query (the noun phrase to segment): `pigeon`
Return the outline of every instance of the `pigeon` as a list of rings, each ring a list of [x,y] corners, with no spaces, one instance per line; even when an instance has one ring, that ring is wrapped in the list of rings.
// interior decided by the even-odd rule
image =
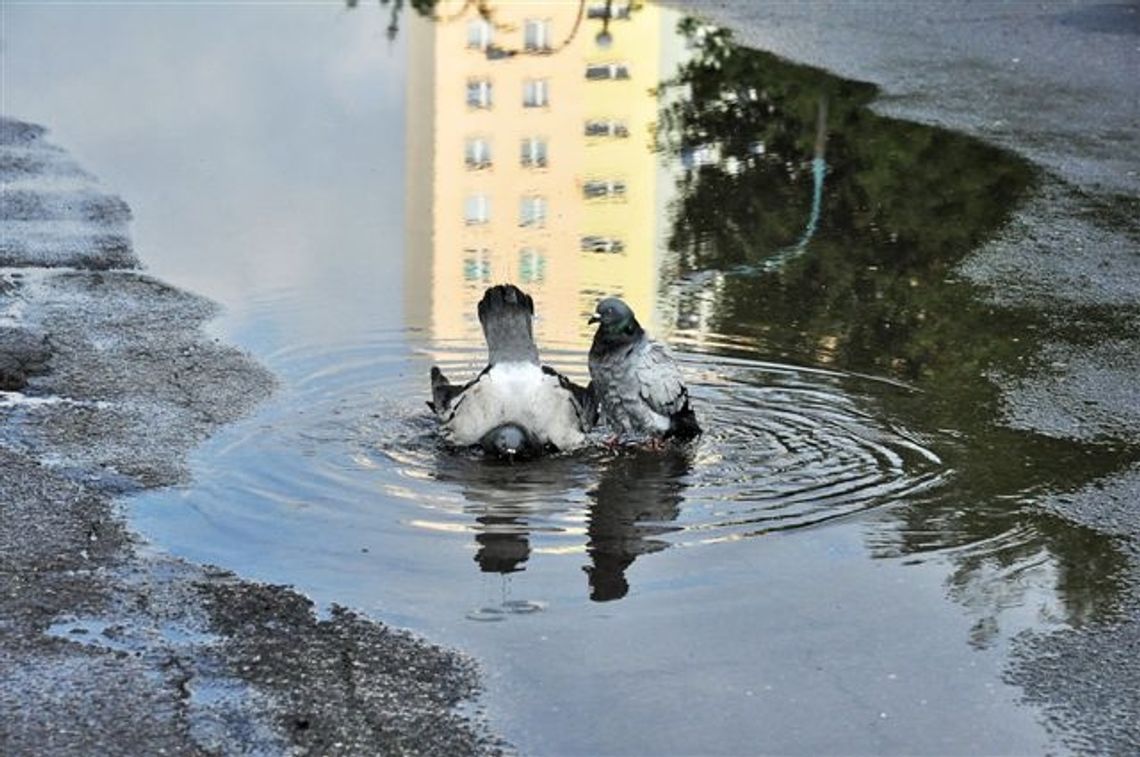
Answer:
[[[597,399],[603,419],[619,437],[674,438],[686,441],[700,434],[701,430],[690,404],[689,394],[674,360],[662,345],[650,340],[629,306],[617,297],[600,300],[589,322],[599,324],[589,354],[590,390]]]
[[[457,446],[480,446],[490,454],[513,459],[531,457],[549,451],[571,451],[586,444],[586,433],[597,420],[597,408],[590,389],[579,386],[552,368],[541,365],[532,332],[534,308],[532,297],[510,284],[488,287],[478,306],[478,314],[488,348],[488,365],[476,378],[462,385],[452,384],[437,366],[431,369],[432,400],[428,404],[441,422],[444,439]]]

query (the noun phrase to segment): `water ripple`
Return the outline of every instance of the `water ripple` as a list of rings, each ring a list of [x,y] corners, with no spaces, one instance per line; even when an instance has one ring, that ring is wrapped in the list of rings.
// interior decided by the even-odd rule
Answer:
[[[409,347],[407,333],[376,330],[363,341],[292,346],[271,356],[272,367],[287,379],[283,394],[241,433],[229,433],[203,463],[209,468],[191,506],[237,542],[258,541],[280,529],[294,529],[297,543],[304,543],[306,523],[323,530],[335,553],[339,544],[365,539],[391,550],[472,550],[481,571],[507,573],[522,569],[532,555],[587,557],[591,596],[599,600],[621,597],[627,589],[624,573],[636,557],[671,547],[700,548],[766,534],[812,528],[877,509],[915,501],[940,487],[952,473],[922,437],[887,422],[863,388],[867,380],[834,372],[697,353],[679,355],[705,432],[696,442],[659,451],[626,448],[615,453],[602,445],[525,464],[510,464],[444,448],[426,405],[428,367],[437,363],[456,379],[475,374],[484,358],[482,350],[465,343],[423,343]],[[581,350],[555,348],[543,353],[547,361],[581,379],[585,367]]]
[[[562,535],[577,533],[588,509],[638,506],[631,519],[638,523],[652,515],[668,522],[672,544],[693,544],[811,526],[907,498],[939,484],[948,473],[936,455],[912,435],[883,423],[845,387],[858,379],[829,372],[697,354],[684,354],[683,362],[706,433],[695,444],[660,453],[624,450],[615,456],[600,448],[523,465],[508,465],[442,449],[435,436],[433,422],[422,403],[429,361],[460,377],[478,368],[481,352],[459,343],[430,345],[381,390],[375,383],[375,373],[409,357],[371,344],[295,349],[277,356],[300,374],[294,384],[310,420],[293,428],[290,442],[317,455],[304,471],[288,470],[265,474],[258,486],[269,484],[291,491],[322,490],[326,496],[369,471],[382,479],[381,490],[410,508],[404,520],[413,527],[445,530],[457,524],[469,528],[471,518],[496,517],[496,530]],[[581,354],[551,349],[546,358],[559,367],[581,361]],[[637,485],[619,488],[620,504],[610,503],[613,477],[631,480]],[[305,482],[273,481],[279,475],[303,477]],[[366,476],[357,486],[373,486]]]

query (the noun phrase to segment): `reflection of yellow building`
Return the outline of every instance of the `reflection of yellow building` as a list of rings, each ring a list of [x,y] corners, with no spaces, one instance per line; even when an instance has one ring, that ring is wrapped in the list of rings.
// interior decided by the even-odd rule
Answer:
[[[436,7],[437,19],[412,21],[407,101],[408,315],[413,324],[427,326],[435,339],[477,339],[475,307],[486,285],[512,281],[534,296],[537,312],[536,332],[541,344],[583,345],[591,334],[585,320],[599,297],[617,294],[629,301],[646,326],[653,327],[662,203],[657,157],[651,149],[658,102],[652,90],[672,71],[662,71],[663,41],[673,39],[674,14],[650,4],[597,0],[579,2],[471,2],[444,0]]]

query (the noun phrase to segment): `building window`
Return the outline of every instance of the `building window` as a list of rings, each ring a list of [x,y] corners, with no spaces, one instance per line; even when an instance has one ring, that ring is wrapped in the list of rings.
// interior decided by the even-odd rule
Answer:
[[[485,193],[467,196],[465,203],[465,221],[466,225],[481,225],[489,223],[491,210],[490,203],[490,199]]]
[[[609,253],[614,254],[624,252],[624,243],[619,239],[595,235],[581,237],[580,242],[580,248],[583,252],[604,253]]]
[[[473,49],[485,50],[493,42],[493,33],[491,24],[483,18],[468,20],[467,29],[467,47]]]
[[[465,282],[489,282],[491,278],[491,254],[488,248],[465,248],[463,259],[463,271]]]
[[[586,121],[584,131],[586,137],[592,137],[628,138],[629,134],[628,126],[624,122],[620,121],[600,119]]]
[[[541,228],[545,226],[547,211],[547,203],[545,198],[540,196],[525,196],[520,199],[519,225],[525,227]]]
[[[596,2],[588,6],[587,15],[588,19],[630,19],[631,5],[628,3],[617,3]]]
[[[550,26],[548,21],[544,20],[529,19],[525,21],[524,30],[524,47],[527,52],[549,52],[551,48],[550,41]]]
[[[543,138],[531,137],[521,139],[521,151],[520,162],[523,167],[536,168],[545,168],[547,165],[547,141]]]
[[[489,168],[492,164],[492,157],[490,143],[487,139],[480,137],[468,138],[465,143],[465,164],[468,169],[480,169]]]
[[[586,79],[591,81],[608,80],[619,80],[630,79],[628,63],[602,63],[600,64],[589,64],[586,68]]]
[[[549,105],[549,92],[548,81],[545,79],[529,79],[524,81],[523,103],[525,107],[545,107]]]
[[[592,180],[584,183],[583,188],[583,194],[586,199],[617,198],[624,198],[626,193],[626,185],[624,181],[618,180]]]
[[[466,99],[468,107],[488,109],[492,107],[492,85],[490,79],[469,79],[467,82],[467,90]]]
[[[520,250],[519,257],[519,280],[525,284],[539,283],[545,280],[546,266],[545,254],[539,249],[528,247]]]

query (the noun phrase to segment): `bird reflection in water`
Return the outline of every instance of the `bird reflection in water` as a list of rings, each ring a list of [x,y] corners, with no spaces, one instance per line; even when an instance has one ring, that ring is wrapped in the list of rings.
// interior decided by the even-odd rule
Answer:
[[[524,515],[502,514],[488,511],[486,514],[476,517],[477,531],[475,538],[478,548],[474,559],[483,573],[508,574],[524,570],[530,554],[529,528],[528,519]]]
[[[587,550],[592,563],[584,568],[588,576],[590,599],[600,602],[622,599],[629,592],[626,571],[638,556],[663,550],[670,544],[660,536],[680,529],[673,522],[678,517],[686,486],[686,477],[692,466],[692,448],[688,445],[675,444],[661,451],[632,448],[624,450],[605,464],[596,487],[588,493],[592,501],[588,511]]]
[[[615,454],[602,450],[546,458],[521,465],[475,456],[448,454],[440,478],[464,481],[465,510],[473,520],[476,548],[473,560],[482,574],[499,575],[502,580],[468,617],[477,620],[502,620],[510,614],[533,612],[546,606],[541,601],[513,598],[515,574],[525,571],[535,549],[532,540],[539,538],[538,553],[544,554],[546,544],[581,539],[573,525],[583,513],[586,517],[584,550],[590,561],[585,567],[590,600],[601,602],[620,599],[629,593],[628,569],[638,556],[657,552],[670,546],[664,535],[681,529],[675,523],[684,500],[694,453],[694,445],[673,443],[660,450],[626,446]],[[579,554],[581,547],[553,551]],[[573,494],[586,491],[586,503]]]
[[[466,614],[472,620],[502,620],[511,614],[535,612],[545,607],[543,602],[513,597],[513,574],[525,571],[532,552],[532,534],[545,533],[557,538],[564,531],[563,516],[581,507],[580,500],[571,499],[572,493],[581,491],[588,485],[591,468],[582,456],[554,456],[524,463],[496,459],[489,456],[459,453],[450,450],[440,456],[437,477],[442,480],[461,482],[465,501],[464,512],[473,519],[476,549],[473,560],[481,573],[491,576],[498,574],[501,580],[482,599],[479,607]]]

